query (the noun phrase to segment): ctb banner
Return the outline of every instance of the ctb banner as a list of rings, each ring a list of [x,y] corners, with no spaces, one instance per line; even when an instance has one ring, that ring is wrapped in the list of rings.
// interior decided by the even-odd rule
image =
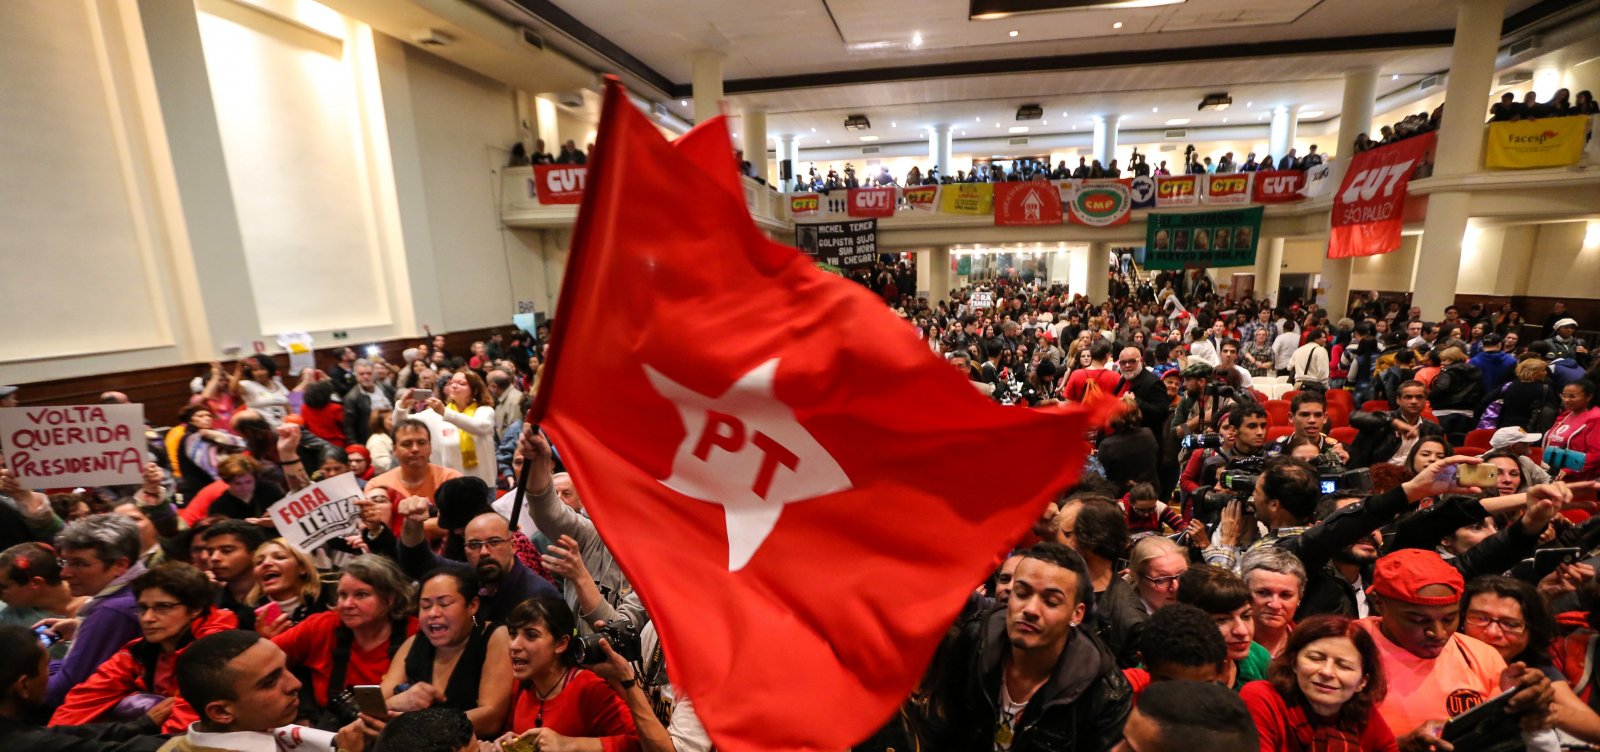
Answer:
[[[1198,204],[1198,175],[1182,175],[1180,176],[1163,176],[1156,179],[1157,193],[1156,205],[1162,208],[1184,206],[1194,206]]]
[[[1205,200],[1207,204],[1245,204],[1250,202],[1250,182],[1252,173],[1225,173],[1205,175]]]
[[[1587,117],[1579,115],[1510,122],[1489,123],[1484,166],[1495,169],[1517,169],[1570,166],[1578,163],[1584,151]]]
[[[1264,207],[1253,207],[1231,210],[1189,213],[1152,213],[1148,216],[1145,267],[1152,269],[1180,269],[1190,266],[1230,267],[1252,265],[1255,261]]]
[[[1046,181],[994,182],[994,218],[996,226],[1029,226],[1061,224],[1063,220],[1063,208],[1058,187],[1053,183]]]
[[[790,213],[792,217],[809,217],[816,216],[820,211],[820,196],[814,193],[791,194],[790,203]]]
[[[534,194],[540,204],[577,204],[581,203],[588,170],[587,166],[559,165],[535,165],[532,181],[534,185]]]
[[[1403,210],[1408,182],[1415,169],[1430,157],[1436,144],[1437,132],[1430,132],[1355,155],[1334,199],[1328,254],[1329,258],[1368,256],[1391,252],[1399,248],[1404,220]]]
[[[932,212],[937,208],[938,185],[910,187],[903,189],[901,194],[908,210],[915,211]]]

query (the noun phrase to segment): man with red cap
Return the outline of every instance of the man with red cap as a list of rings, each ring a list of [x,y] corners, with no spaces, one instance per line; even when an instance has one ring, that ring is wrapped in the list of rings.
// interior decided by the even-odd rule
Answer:
[[[1368,595],[1380,615],[1359,622],[1370,631],[1379,650],[1384,675],[1388,678],[1388,690],[1379,710],[1391,729],[1401,736],[1411,732],[1431,741],[1438,723],[1458,715],[1512,687],[1521,688],[1511,699],[1507,711],[1522,718],[1524,732],[1549,728],[1553,691],[1548,677],[1518,661],[1508,667],[1496,649],[1457,631],[1464,582],[1461,573],[1432,550],[1403,549],[1382,557],[1377,562]]]

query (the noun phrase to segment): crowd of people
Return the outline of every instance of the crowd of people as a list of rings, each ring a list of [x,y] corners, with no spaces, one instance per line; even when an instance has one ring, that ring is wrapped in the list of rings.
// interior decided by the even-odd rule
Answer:
[[[1508,692],[1497,733],[1531,750],[1600,742],[1589,677],[1600,623],[1595,482],[1600,476],[1600,417],[1593,362],[1575,321],[1559,308],[1538,328],[1510,309],[1447,308],[1437,322],[1374,295],[1359,297],[1337,320],[1315,305],[1231,299],[1203,273],[1114,276],[1102,302],[1015,274],[935,303],[911,296],[912,272],[904,263],[858,276],[978,391],[1013,410],[1083,402],[1107,413],[1081,480],[1042,512],[956,619],[921,683],[893,719],[856,749],[1133,750],[1449,750],[1444,721]],[[62,493],[22,487],[10,470],[0,470],[0,717],[0,736],[25,750],[258,749],[287,733],[320,750],[705,750],[712,746],[689,697],[673,685],[648,614],[547,438],[520,422],[539,379],[549,327],[449,347],[442,335],[407,348],[396,364],[343,349],[287,386],[273,358],[258,355],[206,368],[171,428],[151,431],[150,458],[139,486]],[[358,532],[307,552],[278,536],[266,509],[286,494],[349,473],[361,488]],[[522,508],[512,488],[525,470]]]
[[[1579,92],[1574,100],[1569,89],[1561,88],[1556,91],[1547,102],[1538,102],[1537,93],[1531,90],[1525,93],[1519,102],[1514,92],[1505,92],[1490,109],[1490,122],[1499,122],[1540,119],[1549,117],[1584,116],[1600,114],[1600,103],[1597,103],[1591,91],[1585,90]]]

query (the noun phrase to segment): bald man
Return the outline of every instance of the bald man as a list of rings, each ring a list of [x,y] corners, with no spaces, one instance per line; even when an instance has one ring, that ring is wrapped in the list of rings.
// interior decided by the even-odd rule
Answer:
[[[526,599],[539,596],[562,597],[552,584],[517,561],[508,521],[498,513],[488,512],[473,517],[464,530],[466,563],[473,567],[482,586],[479,616],[490,621],[502,622],[511,609]],[[413,496],[401,501],[399,511],[404,519],[398,549],[400,565],[409,574],[420,580],[429,571],[451,562],[433,552],[426,542],[424,523],[430,518],[430,503],[425,497]]]
[[[1114,392],[1116,396],[1134,402],[1141,411],[1141,423],[1152,430],[1158,438],[1162,435],[1162,431],[1170,415],[1171,403],[1161,379],[1145,367],[1144,352],[1138,348],[1129,346],[1123,349],[1118,356],[1116,365],[1120,378]]]

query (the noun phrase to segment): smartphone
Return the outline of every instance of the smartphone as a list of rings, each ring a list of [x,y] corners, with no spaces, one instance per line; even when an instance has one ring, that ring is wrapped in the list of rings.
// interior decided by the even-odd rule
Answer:
[[[413,389],[411,392],[411,398],[414,402],[423,403],[433,397],[433,391],[426,389]]]
[[[1542,579],[1555,571],[1560,564],[1576,564],[1580,559],[1582,549],[1574,548],[1550,548],[1536,550],[1534,557],[1534,567],[1537,579]]]
[[[257,624],[269,624],[274,622],[284,614],[281,608],[275,601],[269,601],[268,603],[255,609]]]
[[[53,632],[49,626],[41,625],[33,629],[34,633],[38,636],[39,641],[47,648],[59,641],[59,637]]]
[[[387,705],[380,686],[376,685],[358,685],[351,688],[353,696],[361,713],[381,719],[387,718],[388,712]]]
[[[1500,468],[1492,463],[1485,462],[1473,465],[1459,465],[1457,475],[1457,485],[1464,487],[1477,487],[1487,489],[1494,487],[1501,472]]]

